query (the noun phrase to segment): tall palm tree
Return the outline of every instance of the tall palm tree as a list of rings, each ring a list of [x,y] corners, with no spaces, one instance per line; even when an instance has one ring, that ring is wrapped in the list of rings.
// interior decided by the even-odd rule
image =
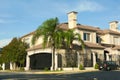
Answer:
[[[38,27],[38,28],[33,36],[32,41],[33,44],[35,44],[35,41],[41,36],[43,36],[43,48],[44,48],[48,45],[52,47],[52,52],[53,50],[52,55],[53,60],[52,58],[53,65],[52,63],[53,69],[54,71],[55,69],[55,49],[60,47],[60,46],[62,42],[61,34],[62,34],[61,30],[59,30],[58,31],[57,26],[59,23],[58,18],[52,18],[48,20],[45,21],[45,23],[44,21],[42,25]]]

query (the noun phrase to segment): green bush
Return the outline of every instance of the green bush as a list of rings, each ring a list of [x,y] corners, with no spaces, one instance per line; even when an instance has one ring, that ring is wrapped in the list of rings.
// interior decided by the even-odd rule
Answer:
[[[81,64],[80,63],[79,70],[84,70],[85,69],[83,65]]]
[[[24,67],[20,67],[20,70],[23,71],[24,71]]]
[[[44,68],[45,71],[49,71],[49,68],[47,67]]]
[[[96,63],[94,67],[96,69],[100,68],[98,67],[100,66]]]
[[[61,66],[60,71],[63,71],[63,68]]]

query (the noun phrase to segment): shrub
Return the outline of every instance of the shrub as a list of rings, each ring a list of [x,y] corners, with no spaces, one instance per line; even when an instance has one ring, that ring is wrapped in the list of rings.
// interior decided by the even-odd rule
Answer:
[[[50,69],[47,67],[45,67],[44,70],[47,71]]]
[[[83,65],[81,64],[80,63],[79,70],[84,70],[85,69]]]
[[[20,70],[23,71],[24,71],[24,67],[20,67]]]
[[[99,69],[99,65],[96,63],[94,67],[95,69]]]
[[[61,66],[60,71],[63,71],[63,68]]]

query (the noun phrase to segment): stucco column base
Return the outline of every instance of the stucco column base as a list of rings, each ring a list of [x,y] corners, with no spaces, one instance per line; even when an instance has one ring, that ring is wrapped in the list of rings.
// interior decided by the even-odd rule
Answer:
[[[109,58],[109,54],[107,52],[106,56],[107,54],[106,60],[109,61],[110,59]]]
[[[93,68],[95,66],[96,62],[96,55],[93,51]]]
[[[55,64],[54,67],[56,71],[58,68],[58,55],[59,54],[55,53]],[[53,55],[52,58],[52,65],[50,69],[51,71],[55,70],[53,68]]]
[[[23,69],[27,70],[30,70],[30,58],[28,54],[26,57],[26,67]]]
[[[5,63],[3,63],[2,66],[2,70],[5,70]]]

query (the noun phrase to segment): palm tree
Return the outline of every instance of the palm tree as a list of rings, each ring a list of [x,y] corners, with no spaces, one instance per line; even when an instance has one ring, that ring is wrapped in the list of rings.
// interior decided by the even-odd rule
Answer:
[[[44,21],[42,25],[38,27],[38,28],[33,36],[32,40],[32,44],[35,44],[35,41],[41,36],[43,36],[43,48],[44,48],[48,45],[52,47],[52,52],[53,50],[52,55],[53,60],[52,58],[53,65],[52,63],[53,69],[54,71],[55,69],[55,49],[60,47],[62,42],[61,33],[62,33],[60,29],[59,31],[57,28],[58,23],[59,24],[58,18],[52,18],[48,20],[45,21],[45,23]]]
[[[72,48],[73,41],[75,40],[79,42],[79,44],[80,42],[83,50],[84,47],[84,43],[82,39],[81,40],[81,35],[78,33],[73,32],[76,31],[74,29],[70,29],[66,31],[64,31],[64,39],[66,43],[66,45],[68,48]]]
[[[81,46],[79,45],[81,45],[83,51],[84,47],[84,43],[82,39],[81,40],[81,35],[80,34],[75,32],[75,29],[70,29],[64,32],[64,43],[66,46],[67,52],[69,52],[69,54],[66,53],[67,58],[66,56],[67,64],[67,66],[72,67],[74,67],[76,65],[75,60],[76,62],[75,58],[76,60],[75,55],[76,54],[72,54],[73,44],[76,44],[73,42],[77,42],[77,45]],[[79,57],[78,60],[79,62]]]

